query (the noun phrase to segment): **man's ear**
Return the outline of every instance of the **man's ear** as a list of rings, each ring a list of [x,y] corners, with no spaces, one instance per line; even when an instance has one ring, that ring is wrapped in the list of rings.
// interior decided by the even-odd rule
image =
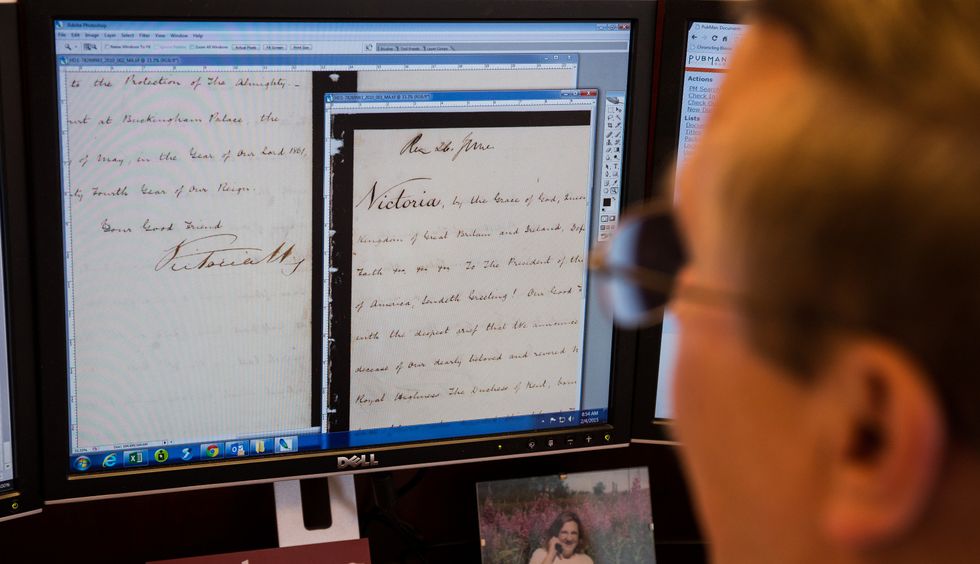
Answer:
[[[828,540],[842,547],[857,549],[874,546],[897,538],[910,529],[922,514],[933,492],[946,450],[946,429],[943,408],[921,366],[899,350],[879,341],[859,340],[837,346],[830,360],[820,371],[818,382],[821,416],[836,418],[827,427],[829,449],[827,495],[821,522]]]

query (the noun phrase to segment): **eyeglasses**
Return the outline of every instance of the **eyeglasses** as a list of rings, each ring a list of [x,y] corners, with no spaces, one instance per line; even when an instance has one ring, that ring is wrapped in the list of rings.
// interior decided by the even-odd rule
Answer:
[[[689,258],[678,229],[670,203],[649,203],[624,218],[615,235],[606,243],[595,248],[589,257],[589,269],[597,275],[596,286],[600,302],[604,309],[611,314],[617,325],[629,328],[637,328],[661,324],[668,303],[674,298],[684,298],[703,303],[728,305],[743,301],[727,292],[696,286],[677,287],[677,275]]]
[[[600,303],[612,316],[618,325],[634,328],[660,323],[675,286],[676,276],[687,260],[687,253],[682,243],[670,205],[665,202],[647,205],[624,219],[611,239],[593,250],[589,258],[589,269],[598,275],[596,285]]]

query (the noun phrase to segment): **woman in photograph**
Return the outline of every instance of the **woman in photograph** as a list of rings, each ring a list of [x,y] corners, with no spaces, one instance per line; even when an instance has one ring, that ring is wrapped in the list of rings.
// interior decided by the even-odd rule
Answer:
[[[580,519],[575,512],[566,511],[558,515],[549,528],[546,535],[547,541],[544,546],[535,550],[530,559],[529,564],[552,564],[558,562],[573,564],[593,564],[593,559],[584,553],[587,546],[587,538]]]

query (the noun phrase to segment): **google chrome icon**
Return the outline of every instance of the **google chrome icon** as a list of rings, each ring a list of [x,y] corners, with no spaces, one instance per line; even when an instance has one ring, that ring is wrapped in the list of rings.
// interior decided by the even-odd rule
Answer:
[[[221,449],[219,445],[215,444],[207,444],[202,446],[202,453],[203,457],[208,458],[217,458],[221,453]]]

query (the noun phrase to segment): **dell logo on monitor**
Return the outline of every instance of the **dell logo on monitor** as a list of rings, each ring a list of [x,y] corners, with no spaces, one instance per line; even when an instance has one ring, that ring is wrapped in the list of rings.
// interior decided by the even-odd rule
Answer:
[[[337,459],[337,466],[338,470],[341,470],[349,468],[363,468],[376,466],[380,464],[376,459],[374,454],[370,454],[366,455],[355,455],[350,457],[338,456]]]

